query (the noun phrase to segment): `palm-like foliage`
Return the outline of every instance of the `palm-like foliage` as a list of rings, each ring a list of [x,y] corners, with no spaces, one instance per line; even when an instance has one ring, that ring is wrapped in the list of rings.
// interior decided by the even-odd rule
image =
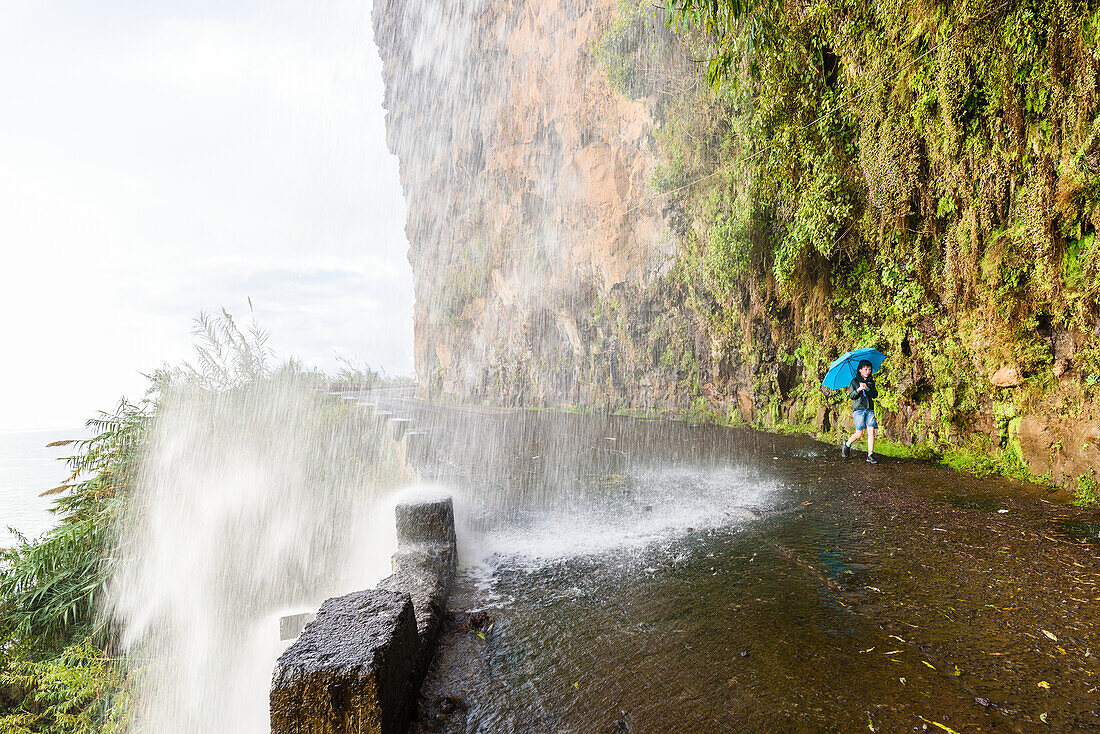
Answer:
[[[83,633],[102,639],[102,630],[94,624],[95,605],[110,575],[109,536],[133,481],[142,440],[150,414],[150,406],[121,402],[114,413],[103,413],[86,424],[96,434],[90,439],[73,442],[78,451],[67,460],[71,473],[67,482],[47,493],[61,493],[51,511],[60,516],[60,523],[33,543],[20,536],[16,548],[0,551],[0,638],[19,638],[25,645],[53,647]]]
[[[301,381],[316,382],[319,375],[307,372],[293,360],[273,369],[267,332],[255,325],[242,329],[224,309],[220,315],[199,314],[195,322],[195,361],[155,371],[147,397],[138,404],[122,401],[113,413],[103,413],[86,424],[93,438],[66,442],[76,450],[67,460],[71,476],[60,486],[43,494],[55,497],[52,511],[60,517],[57,525],[34,541],[18,536],[17,547],[0,551],[0,690],[13,687],[21,701],[13,710],[3,712],[4,698],[0,696],[0,734],[49,734],[123,731],[127,705],[125,691],[127,658],[112,658],[112,634],[99,603],[121,562],[127,517],[143,512],[136,486],[153,429],[154,413],[166,414],[177,401],[218,401],[249,394],[249,388],[267,380],[282,390]],[[348,372],[343,377],[370,377],[376,382],[380,376],[368,370],[361,375]]]
[[[226,390],[240,387],[272,374],[267,332],[254,324],[244,331],[224,308],[218,317],[202,313],[195,319],[196,363],[158,370],[152,377],[151,397],[137,405],[123,400],[113,413],[103,413],[85,424],[94,437],[72,443],[78,450],[67,460],[71,473],[66,483],[45,493],[58,495],[52,511],[60,516],[60,523],[34,542],[20,536],[16,548],[0,551],[0,639],[19,639],[25,645],[54,648],[78,635],[88,634],[104,643],[103,626],[95,622],[95,609],[112,571],[110,537],[133,485],[147,428],[159,396],[170,383],[181,383],[207,390]]]

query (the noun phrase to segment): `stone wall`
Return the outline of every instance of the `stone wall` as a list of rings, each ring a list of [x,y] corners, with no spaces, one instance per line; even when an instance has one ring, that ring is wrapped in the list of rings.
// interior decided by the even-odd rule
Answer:
[[[274,672],[270,697],[271,734],[398,734],[405,731],[423,679],[432,658],[455,573],[456,549],[452,500],[448,497],[397,505],[398,552],[393,556],[394,573],[374,588],[326,600],[315,617],[279,659]]]

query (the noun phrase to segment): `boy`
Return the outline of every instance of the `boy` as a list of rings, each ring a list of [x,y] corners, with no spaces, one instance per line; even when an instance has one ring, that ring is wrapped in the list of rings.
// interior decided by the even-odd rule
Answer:
[[[842,456],[847,459],[850,455],[852,444],[861,437],[865,429],[868,436],[868,446],[867,463],[878,464],[873,452],[875,430],[878,426],[874,414],[874,400],[877,396],[877,391],[871,373],[873,368],[871,362],[867,360],[860,360],[858,367],[858,375],[853,378],[848,391],[849,397],[853,402],[855,433],[841,444]]]

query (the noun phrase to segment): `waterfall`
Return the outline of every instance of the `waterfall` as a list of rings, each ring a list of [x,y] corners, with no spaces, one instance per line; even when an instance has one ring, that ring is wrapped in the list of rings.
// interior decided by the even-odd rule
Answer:
[[[164,397],[151,431],[148,459],[135,497],[119,533],[118,569],[107,607],[134,662],[135,730],[168,734],[260,734],[268,731],[267,694],[274,661],[287,644],[279,642],[279,616],[314,609],[328,596],[369,587],[389,571],[388,559],[394,545],[392,515],[385,507],[394,487],[407,478],[390,440],[361,420],[352,403],[320,397],[297,376],[259,380],[247,387],[218,391],[182,388]]]

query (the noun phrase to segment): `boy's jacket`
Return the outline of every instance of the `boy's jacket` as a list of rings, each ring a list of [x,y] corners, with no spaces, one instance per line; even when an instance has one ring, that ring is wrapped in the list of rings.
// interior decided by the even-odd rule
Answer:
[[[858,375],[850,383],[848,394],[853,403],[853,410],[874,410],[874,399],[878,394],[874,382],[873,376],[865,379]],[[861,382],[866,383],[869,388],[865,391],[859,391],[859,385]]]

